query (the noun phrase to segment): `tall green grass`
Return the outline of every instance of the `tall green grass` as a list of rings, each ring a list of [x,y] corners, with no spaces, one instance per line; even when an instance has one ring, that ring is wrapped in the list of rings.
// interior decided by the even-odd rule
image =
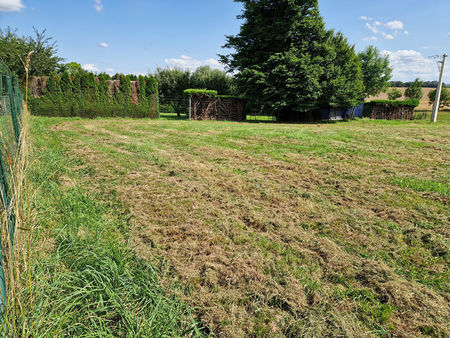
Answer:
[[[65,154],[61,138],[54,137],[46,132],[41,121],[36,120],[32,128],[34,152],[29,174],[30,184],[34,189],[33,204],[36,209],[32,241],[29,248],[33,254],[29,262],[29,287],[22,287],[16,296],[14,307],[21,310],[8,319],[11,324],[7,331],[10,336],[79,336],[92,337],[115,336],[140,337],[153,336],[202,336],[199,326],[194,320],[190,308],[175,297],[175,290],[162,287],[159,283],[159,271],[138,257],[127,247],[128,216],[119,203],[113,200],[109,204],[102,202],[102,195],[89,193],[78,187],[77,180],[81,179],[82,171],[66,169],[81,162],[68,160]],[[64,177],[70,177],[72,184],[62,184]]]

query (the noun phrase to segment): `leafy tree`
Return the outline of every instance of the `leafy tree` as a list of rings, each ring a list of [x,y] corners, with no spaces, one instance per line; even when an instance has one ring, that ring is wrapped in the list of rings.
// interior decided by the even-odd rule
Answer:
[[[441,109],[445,107],[450,107],[450,91],[446,88],[443,87],[441,91],[440,103],[439,108]],[[428,95],[429,101],[430,104],[434,104],[435,102],[437,91],[437,89],[433,89],[435,90],[430,91]]]
[[[19,36],[16,31],[9,27],[4,30],[0,29],[0,57],[5,64],[9,67],[11,71],[17,74],[22,81],[25,79],[25,70],[22,61],[25,61],[27,55],[30,51],[34,51],[31,60],[29,71],[29,76],[47,76],[58,71],[60,62],[64,59],[57,56],[56,42],[52,41],[53,38],[46,36],[46,30],[40,31],[34,28],[35,36]]]
[[[364,78],[365,94],[366,97],[375,96],[384,91],[389,87],[389,81],[392,76],[392,69],[390,65],[388,56],[382,56],[377,48],[373,46],[368,46],[366,49],[358,54],[362,64],[362,70]]]
[[[402,92],[398,89],[396,88],[392,88],[387,92],[389,101],[390,100],[395,100],[403,96]]]
[[[351,107],[356,105],[364,100],[364,88],[363,77],[361,69],[361,64],[354,50],[354,46],[350,46],[347,40],[342,33],[338,33],[330,38],[329,51],[325,57],[326,63],[331,65],[324,74],[323,84],[323,91],[322,106],[326,106],[327,102],[331,107]]]
[[[422,87],[422,83],[418,78],[406,89],[405,93],[405,97],[412,99],[416,99],[419,100],[421,99],[423,95]]]
[[[225,95],[229,95],[233,93],[233,78],[222,71],[217,69],[213,69],[208,66],[203,66],[198,68],[191,74],[190,79],[190,84],[191,88],[205,88],[211,90],[215,90],[219,93]]]
[[[281,120],[311,118],[309,113],[323,105],[339,105],[350,106],[362,97],[362,77],[359,62],[352,47],[342,35],[326,30],[319,12],[317,0],[296,1],[292,0],[235,0],[244,4],[244,10],[240,18],[245,19],[237,36],[227,36],[227,42],[223,47],[235,50],[227,55],[220,55],[221,61],[228,66],[229,71],[236,72],[236,79],[239,92],[249,99],[254,109],[278,113]]]
[[[181,110],[185,110],[182,108],[185,103],[183,99],[184,95],[184,90],[191,88],[191,75],[190,71],[174,68],[176,69],[166,69],[158,68],[155,75],[158,83],[158,88],[159,92],[160,102],[163,106],[166,106],[173,110],[177,113],[180,118],[181,114]]]

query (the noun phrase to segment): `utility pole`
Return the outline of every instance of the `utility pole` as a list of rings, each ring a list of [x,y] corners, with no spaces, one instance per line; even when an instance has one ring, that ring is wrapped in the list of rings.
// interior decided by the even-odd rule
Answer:
[[[431,118],[431,122],[436,122],[439,108],[440,102],[441,93],[443,85],[443,79],[445,64],[446,58],[449,56],[446,54],[443,55],[443,59],[441,62],[440,60],[441,66],[439,81],[438,87],[437,89],[435,101]]]

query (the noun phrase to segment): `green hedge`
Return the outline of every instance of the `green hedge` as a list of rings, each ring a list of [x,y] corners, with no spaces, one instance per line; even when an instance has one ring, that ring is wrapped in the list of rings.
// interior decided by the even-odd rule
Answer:
[[[393,107],[406,106],[411,106],[415,107],[419,106],[419,100],[415,99],[409,99],[405,100],[373,100],[369,102],[369,105],[389,105]]]
[[[39,98],[29,98],[30,103],[29,106],[33,115],[44,116],[52,116],[69,117],[74,116],[94,118],[95,117],[116,117],[157,118],[159,114],[158,105],[158,89],[156,81],[152,76],[148,77],[140,76],[138,79],[140,86],[138,93],[138,104],[131,102],[131,95],[130,76],[120,75],[121,84],[119,89],[113,97],[110,93],[108,84],[106,78],[101,75],[97,77],[92,73],[86,72],[82,72],[74,75],[70,75],[66,72],[61,75],[52,74],[48,79],[46,88],[43,93]]]
[[[202,95],[210,97],[224,98],[235,99],[244,99],[243,97],[232,95],[218,95],[218,92],[214,90],[200,89],[188,89],[184,91],[185,96],[192,97],[190,96],[197,95]]]
[[[216,97],[218,96],[218,92],[214,90],[200,89],[186,89],[185,91],[184,89],[184,94],[189,97],[195,95],[202,95],[212,97]]]

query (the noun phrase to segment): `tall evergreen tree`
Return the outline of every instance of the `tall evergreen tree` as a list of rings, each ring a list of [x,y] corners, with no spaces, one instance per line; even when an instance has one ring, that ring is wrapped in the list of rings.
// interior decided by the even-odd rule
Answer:
[[[67,72],[69,71],[64,71],[62,75],[61,76],[61,88],[62,92],[66,95],[72,95],[73,87],[72,81],[69,73]]]
[[[138,98],[139,104],[144,104],[147,102],[146,97],[146,84],[145,77],[141,75],[138,78],[139,83],[139,87]]]
[[[356,58],[354,50],[340,33],[336,37],[332,31],[327,31],[319,11],[317,0],[234,0],[243,3],[244,9],[243,14],[238,18],[245,19],[237,36],[227,36],[227,42],[224,47],[234,49],[234,53],[220,56],[222,62],[226,64],[231,72],[237,72],[236,78],[239,89],[253,104],[254,109],[277,112],[282,120],[311,118],[310,113],[324,104],[351,106],[361,94],[361,78],[360,63]]]
[[[131,89],[130,78],[122,74],[120,76],[120,95],[121,93],[120,103],[124,104],[128,104],[131,103]]]

